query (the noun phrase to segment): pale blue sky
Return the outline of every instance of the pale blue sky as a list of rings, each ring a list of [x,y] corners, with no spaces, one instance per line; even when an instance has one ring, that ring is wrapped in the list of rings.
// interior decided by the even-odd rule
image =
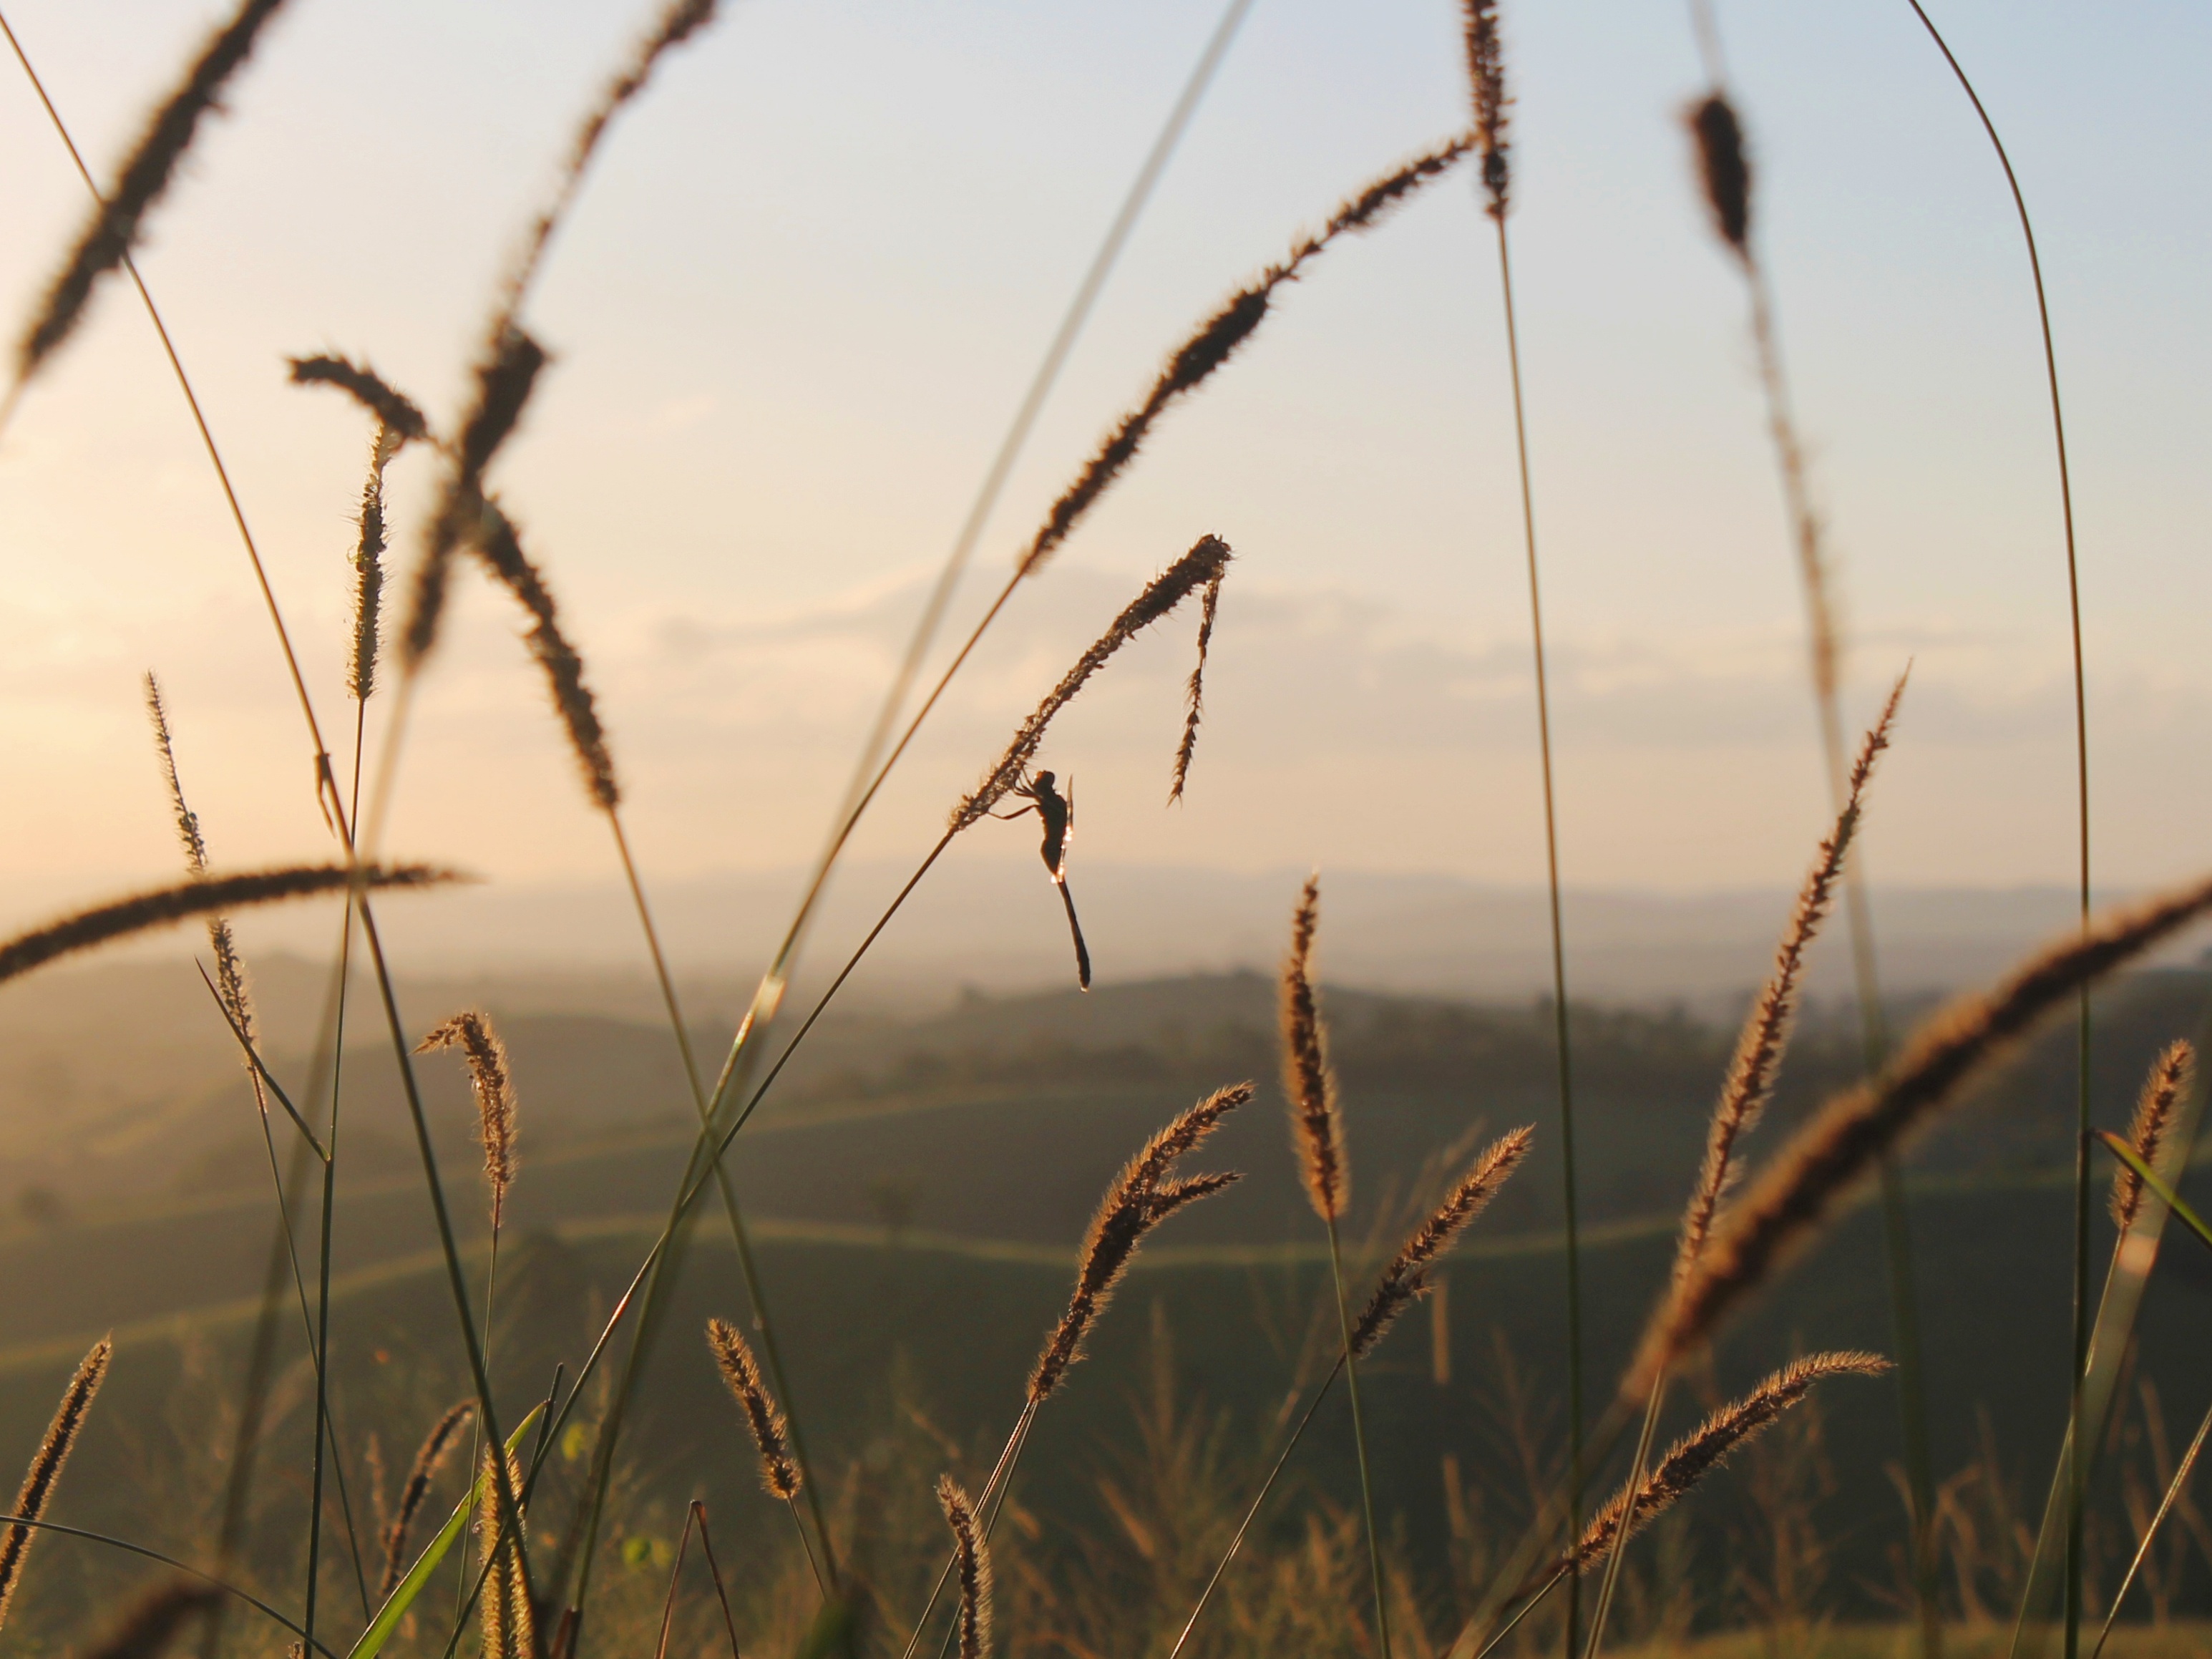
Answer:
[[[1212,5],[743,1],[625,118],[563,236],[530,315],[559,359],[497,479],[571,609],[631,777],[637,838],[662,869],[791,863],[818,835],[892,648],[1093,246],[1217,14]],[[1208,530],[1237,546],[1200,784],[1178,815],[1156,810],[1187,627],[1066,730],[1061,764],[1088,777],[1086,840],[1117,860],[1436,869],[1507,882],[1540,875],[1509,410],[1488,228],[1457,179],[1315,268],[1243,360],[1181,413],[1023,607],[871,834],[875,854],[927,843],[943,807],[1122,592]],[[1790,878],[1823,810],[1798,653],[1801,610],[1761,429],[1737,280],[1705,232],[1675,118],[1699,77],[1681,7],[1580,0],[1507,6],[1517,164],[1514,234],[1559,703],[1564,849],[1573,881],[1674,888]],[[2063,559],[2029,288],[2002,179],[1968,110],[1903,3],[1789,2],[1721,11],[1760,172],[1760,222],[1853,634],[1855,708],[1911,653],[1921,674],[1870,845],[1879,878],[2063,882],[2072,858]],[[365,434],[349,409],[282,385],[283,354],[326,346],[362,353],[448,413],[495,276],[580,106],[640,20],[628,5],[294,2],[160,216],[143,261],[200,383],[336,725],[347,544]],[[2211,409],[2209,15],[2185,4],[1953,3],[1936,8],[2009,139],[2041,231],[2073,426],[2106,876],[2129,885],[2201,869],[2212,796],[2212,473],[2201,457]],[[115,288],[0,445],[0,786],[14,803],[0,872],[13,890],[65,891],[167,866],[135,702],[139,668],[165,671],[209,828],[234,861],[321,848],[293,710],[192,434],[126,293]],[[1186,327],[1348,189],[1465,119],[1453,7],[1260,0],[1042,421],[978,560],[988,577]],[[499,876],[589,874],[606,863],[500,601],[477,595],[424,701],[394,835]],[[11,0],[7,12],[103,173],[216,10],[174,0]],[[0,79],[0,309],[21,319],[78,221],[79,190],[13,66]],[[404,557],[428,471],[416,457],[395,472]]]

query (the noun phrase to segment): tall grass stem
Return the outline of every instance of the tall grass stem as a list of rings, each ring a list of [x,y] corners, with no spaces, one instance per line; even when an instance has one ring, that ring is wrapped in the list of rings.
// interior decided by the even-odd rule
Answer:
[[[1378,1644],[1383,1659],[1389,1659],[1391,1645],[1376,1527],[1364,1419],[1355,1358],[1352,1352],[1350,1319],[1345,1298],[1338,1224],[1333,1216],[1327,1220],[1334,1297],[1340,1328],[1346,1380],[1350,1396],[1361,1492],[1365,1537],[1374,1601]]]
[[[1566,1537],[1579,1534],[1583,1468],[1584,1400],[1578,1189],[1568,1001],[1554,780],[1548,702],[1548,678],[1533,495],[1508,234],[1504,214],[1493,212],[1514,419],[1530,617],[1547,860],[1547,890],[1552,962],[1553,1035],[1561,1142],[1567,1348],[1568,1467]],[[1579,1573],[1571,1573],[1565,1651],[1574,1652],[1579,1606]]]
[[[2091,901],[2091,825],[2084,651],[2076,541],[2063,410],[2050,312],[2032,218],[2003,141],[1971,80],[1919,0],[1906,0],[1967,98],[1999,161],[2020,224],[2034,289],[2050,409],[2064,541],[2074,684],[2079,908],[2084,930],[2088,927]],[[2075,1193],[2072,1377],[2069,1395],[2069,1424],[2077,1449],[2089,1343],[2089,1170],[2087,1149],[2091,1095],[2091,994],[2084,985],[2077,1008],[2077,1155]],[[2065,1654],[2073,1659],[2078,1651],[2082,1556],[2081,1454],[2078,1450],[2068,1509]]]

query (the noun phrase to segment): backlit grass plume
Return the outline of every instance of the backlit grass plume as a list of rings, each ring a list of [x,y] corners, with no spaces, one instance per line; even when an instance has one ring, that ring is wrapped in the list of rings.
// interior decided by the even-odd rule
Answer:
[[[9,980],[73,953],[199,916],[343,890],[356,873],[342,865],[310,865],[201,878],[150,890],[81,911],[0,944],[0,981]],[[375,890],[421,889],[464,879],[456,872],[424,865],[371,865],[359,872],[364,884]]]
[[[707,1324],[707,1340],[721,1376],[745,1416],[757,1449],[763,1488],[772,1496],[787,1501],[796,1497],[802,1486],[802,1473],[791,1453],[787,1419],[769,1389],[749,1344],[738,1328],[720,1318],[711,1318]]]
[[[105,1376],[112,1353],[112,1341],[105,1337],[92,1346],[76,1368],[26,1473],[10,1514],[25,1521],[43,1520],[62,1473]],[[12,1598],[21,1582],[26,1558],[37,1528],[13,1523],[0,1538],[0,1625],[4,1625]]]
[[[484,472],[514,430],[548,357],[543,348],[523,330],[503,319],[485,357],[475,373],[475,394],[450,450],[449,468],[426,533],[424,550],[415,574],[409,610],[401,634],[402,662],[409,673],[415,671],[435,644],[442,618],[454,555],[478,535],[483,519]]]
[[[476,374],[476,393],[453,446],[451,466],[432,516],[402,636],[403,659],[411,672],[436,641],[453,555],[478,534],[485,469],[514,428],[547,358],[543,349],[520,324],[520,307],[555,232],[571,204],[602,139],[616,115],[646,87],[660,58],[710,22],[717,11],[716,0],[673,0],[661,13],[621,70],[609,82],[577,129],[552,197],[532,222],[504,287]]]
[[[2188,1086],[2196,1060],[2193,1046],[2185,1039],[2172,1043],[2154,1060],[2140,1097],[2128,1135],[2129,1142],[2143,1162],[2154,1169],[2169,1134],[2173,1109]],[[2123,1162],[2116,1170],[2109,1210],[2117,1230],[2124,1236],[2140,1212],[2145,1188],[2139,1174]]]
[[[1469,83],[1488,214],[1501,222],[1509,210],[1510,179],[1510,147],[1507,134],[1510,101],[1505,88],[1503,53],[1496,0],[1462,0]]]
[[[356,574],[354,634],[349,668],[349,691],[357,702],[364,702],[374,694],[375,665],[379,653],[384,554],[387,547],[384,486],[388,464],[409,441],[431,441],[429,425],[417,405],[370,368],[334,355],[290,359],[291,379],[299,386],[327,385],[345,392],[378,418],[358,522],[359,539],[354,561]]]
[[[487,1447],[482,1457],[477,1530],[489,1562],[480,1595],[479,1612],[483,1659],[535,1659],[535,1618],[515,1538],[501,1534],[498,1475],[491,1460],[498,1452]],[[520,1498],[525,1488],[524,1474],[518,1459],[507,1457],[511,1490]]]
[[[155,1583],[126,1609],[106,1634],[85,1650],[84,1659],[155,1659],[167,1650],[188,1620],[216,1606],[223,1592],[214,1584],[179,1575]]]
[[[417,1054],[458,1048],[464,1056],[477,1108],[495,1231],[499,1227],[505,1197],[515,1176],[518,1103],[507,1050],[488,1014],[480,1009],[467,1009],[451,1017],[429,1031],[415,1048]]]
[[[719,0],[671,0],[635,46],[629,60],[607,83],[574,134],[553,197],[533,222],[514,270],[508,279],[508,317],[512,315],[535,271],[554,233],[574,199],[599,144],[614,118],[646,88],[660,58],[715,20]]]
[[[347,394],[377,419],[400,442],[431,441],[428,422],[414,401],[392,386],[372,367],[335,355],[325,354],[288,360],[291,381],[299,386],[327,386]]]
[[[1770,1101],[1796,1013],[1804,954],[1828,914],[1862,817],[1865,789],[1878,757],[1886,750],[1906,680],[1900,676],[1874,726],[1865,736],[1848,780],[1844,804],[1806,878],[1777,952],[1775,968],[1746,1019],[1718,1101],[1710,1120],[1705,1162],[1683,1218],[1674,1271],[1677,1281],[1689,1272],[1705,1243],[1715,1212],[1736,1178],[1736,1143],[1754,1127]]]
[[[1251,283],[1231,296],[1168,359],[1139,407],[1125,416],[1054,505],[1018,562],[1024,575],[1035,573],[1136,455],[1160,414],[1206,381],[1251,336],[1266,317],[1275,292],[1341,235],[1370,228],[1396,204],[1451,168],[1476,143],[1473,134],[1464,134],[1437,146],[1377,179],[1339,208],[1321,231],[1301,237],[1284,260],[1270,265]]]
[[[403,1487],[392,1517],[384,1534],[385,1562],[378,1596],[388,1597],[404,1575],[408,1565],[407,1550],[412,1525],[428,1494],[432,1483],[456,1443],[459,1430],[474,1413],[474,1401],[465,1401],[452,1407],[438,1419],[420,1447]]]
[[[2139,906],[2109,914],[2032,957],[1992,990],[1956,999],[1926,1022],[1877,1077],[1837,1095],[1798,1132],[1748,1193],[1719,1217],[1699,1260],[1656,1311],[1623,1384],[1624,1397],[1640,1401],[1660,1373],[1711,1334],[1724,1317],[1770,1277],[1795,1248],[1805,1243],[1884,1152],[1902,1142],[2061,1002],[2212,909],[2212,880],[2201,880]]]
[[[140,238],[144,221],[166,191],[204,117],[217,108],[223,86],[250,58],[263,27],[282,9],[285,0],[243,0],[237,12],[206,44],[175,92],[157,109],[106,198],[101,200],[64,266],[51,284],[36,316],[17,346],[18,384],[28,380],[76,326],[99,279],[121,264]]]
[[[1039,1405],[1055,1389],[1069,1368],[1082,1358],[1085,1337],[1110,1300],[1141,1240],[1164,1218],[1186,1205],[1223,1190],[1241,1177],[1232,1172],[1182,1178],[1173,1173],[1179,1160],[1210,1136],[1229,1114],[1249,1102],[1255,1092],[1250,1083],[1242,1083],[1222,1089],[1184,1111],[1152,1138],[1110,1183],[1090,1224],[1080,1252],[1079,1274],[1067,1307],[1041,1353],[1027,1389],[1031,1405]]]
[[[533,623],[525,641],[544,673],[556,709],[568,736],[587,792],[600,808],[611,811],[619,804],[620,794],[611,756],[592,692],[584,682],[582,660],[562,629],[555,602],[538,570],[523,553],[514,526],[495,501],[481,502],[480,530],[474,545],[491,571],[531,615]]]
[[[1309,877],[1294,914],[1291,948],[1279,980],[1280,1027],[1284,1087],[1291,1111],[1294,1144],[1309,1200],[1322,1220],[1333,1223],[1342,1215],[1348,1194],[1348,1158],[1337,1084],[1327,1058],[1325,1034],[1320,1020],[1310,973],[1311,950],[1317,922],[1319,877]]]
[[[1642,1530],[1738,1449],[1805,1398],[1818,1382],[1838,1375],[1878,1375],[1891,1369],[1888,1360],[1871,1353],[1845,1351],[1815,1354],[1796,1361],[1769,1376],[1748,1395],[1713,1412],[1701,1425],[1677,1442],[1635,1493],[1630,1536]],[[1558,1562],[1548,1575],[1592,1565],[1609,1550],[1630,1505],[1631,1493],[1624,1487],[1589,1521],[1570,1561]]]
[[[1009,745],[977,788],[954,810],[948,833],[955,836],[983,818],[1023,780],[1053,720],[1097,671],[1140,631],[1170,614],[1193,592],[1204,587],[1209,595],[1206,618],[1210,623],[1212,599],[1233,556],[1226,542],[1208,534],[1146,587],[1068,671],[1018,730]],[[1202,624],[1200,664],[1194,674],[1193,711],[1176,762],[1176,792],[1180,793],[1194,741],[1197,674],[1203,671],[1203,647],[1209,628]]]
[[[975,1507],[963,1489],[948,1474],[940,1476],[936,1488],[939,1504],[955,1539],[956,1571],[960,1596],[957,1625],[958,1659],[984,1659],[991,1644],[993,1611],[993,1576],[988,1542],[978,1522]]]
[[[1430,1291],[1429,1270],[1480,1214],[1525,1158],[1533,1139],[1533,1128],[1526,1126],[1506,1133],[1486,1149],[1420,1228],[1408,1238],[1384,1271],[1352,1331],[1352,1349],[1354,1358],[1365,1358],[1402,1312]]]

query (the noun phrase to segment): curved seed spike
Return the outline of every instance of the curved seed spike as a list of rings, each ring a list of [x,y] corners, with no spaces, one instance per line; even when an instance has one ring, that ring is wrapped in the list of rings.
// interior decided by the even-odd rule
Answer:
[[[289,866],[222,877],[209,877],[145,892],[82,911],[0,944],[0,982],[16,977],[63,957],[125,937],[171,925],[193,917],[344,890],[356,873],[342,865]],[[365,885],[378,889],[415,889],[464,880],[458,872],[422,865],[365,866],[359,873]]]
[[[105,1376],[112,1352],[112,1340],[105,1338],[95,1343],[81,1361],[28,1467],[11,1513],[28,1522],[43,1519],[63,1470]],[[27,1524],[10,1524],[0,1536],[0,1625],[3,1625],[15,1592],[21,1585],[25,1560],[36,1529]]]

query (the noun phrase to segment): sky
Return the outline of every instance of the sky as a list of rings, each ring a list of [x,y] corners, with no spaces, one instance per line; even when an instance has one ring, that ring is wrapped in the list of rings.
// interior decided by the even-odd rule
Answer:
[[[1212,4],[742,0],[665,70],[609,138],[526,313],[555,361],[493,480],[557,592],[612,732],[631,835],[649,878],[792,867],[818,844],[914,617],[1068,298],[1218,15]],[[876,807],[855,849],[869,860],[918,856],[1028,708],[1139,585],[1206,532],[1233,544],[1189,799],[1164,805],[1195,618],[1179,615],[1122,656],[1055,727],[1044,762],[1081,780],[1078,859],[1236,871],[1315,865],[1528,884],[1545,868],[1526,584],[1494,237],[1463,176],[1322,258],[1003,617]],[[1680,113],[1703,82],[1685,9],[1620,0],[1506,3],[1515,170],[1512,246],[1551,657],[1563,875],[1571,885],[1684,892],[1793,881],[1828,811],[1803,656],[1803,615],[1734,268],[1716,248],[1693,191]],[[1722,5],[1719,22],[1758,168],[1757,219],[1849,632],[1849,718],[1864,720],[1908,659],[1914,677],[1865,842],[1877,884],[1997,887],[2070,882],[2076,856],[2065,555],[2032,287],[2002,174],[1905,0]],[[349,546],[368,434],[349,404],[285,385],[287,354],[357,353],[450,420],[496,284],[581,109],[646,17],[630,3],[293,0],[194,150],[140,255],[230,465],[342,765]],[[2099,885],[2129,890],[2202,872],[2212,800],[2212,343],[2202,303],[2212,255],[2212,106],[2200,95],[2212,15],[2195,5],[1944,0],[1932,8],[2006,136],[2039,227],[2075,463]],[[138,700],[143,671],[164,678],[186,783],[221,865],[328,856],[297,709],[223,502],[134,295],[115,283],[0,437],[0,909],[27,914],[173,871],[176,859]],[[1065,480],[1191,325],[1342,197],[1467,119],[1455,8],[1442,0],[1257,0],[1043,410],[954,606],[963,634]],[[515,884],[612,878],[611,840],[580,793],[508,602],[471,576],[414,707],[385,844]],[[220,10],[177,0],[9,0],[5,13],[103,179]],[[0,74],[0,309],[19,329],[82,222],[84,193],[14,65]],[[395,559],[411,564],[435,469],[417,453],[392,469]],[[984,825],[1006,858],[1034,856],[1024,830]]]

